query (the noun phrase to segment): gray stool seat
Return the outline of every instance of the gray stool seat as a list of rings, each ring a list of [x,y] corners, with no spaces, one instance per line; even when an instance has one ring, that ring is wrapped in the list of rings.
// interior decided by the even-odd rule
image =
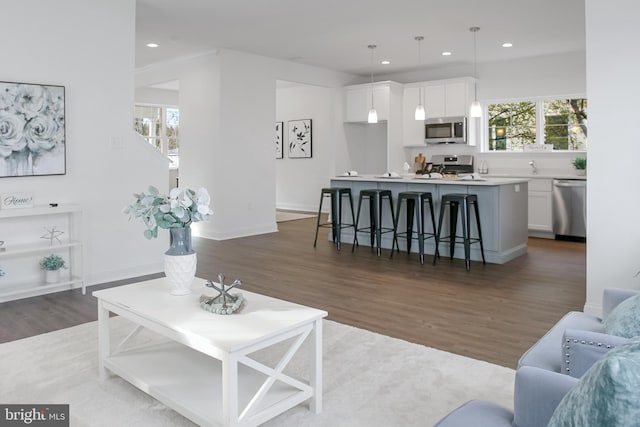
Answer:
[[[328,187],[326,188],[322,188],[319,206],[316,231],[314,242],[314,247],[316,247],[319,228],[324,227],[331,227],[332,231],[332,239],[339,252],[341,245],[341,230],[344,228],[355,227],[352,193],[350,188]],[[331,200],[331,221],[321,224],[320,220],[323,202],[324,198],[328,196]],[[352,222],[349,224],[342,224],[342,197],[348,197],[349,201]]]
[[[438,249],[438,244],[444,241],[449,242],[450,248],[450,258],[453,259],[455,248],[456,238],[461,238],[464,245],[465,257],[465,265],[468,272],[470,269],[470,245],[474,243],[479,243],[480,245],[483,264],[486,264],[484,253],[477,195],[473,194],[453,193],[443,195],[441,201],[438,230],[436,240],[436,252]],[[449,234],[443,237],[441,233],[446,205],[450,206],[449,215]],[[470,220],[470,207],[474,208],[478,237],[471,237]],[[460,207],[460,212],[463,236],[456,236],[457,220],[457,214]],[[434,256],[434,265],[436,260]]]
[[[412,240],[417,238],[418,242],[420,263],[424,264],[424,241],[431,238],[436,239],[436,227],[432,196],[431,192],[424,192],[408,191],[398,193],[396,216],[396,226],[394,232],[394,242],[399,252],[398,237],[407,239],[407,253],[410,253]],[[406,204],[406,231],[402,232],[398,232],[398,226],[402,204],[404,200]],[[424,223],[425,203],[428,203],[428,207],[432,225],[432,232],[426,232]],[[416,236],[413,235],[414,221],[414,217],[416,221]],[[438,256],[437,245],[434,253],[434,257]],[[392,246],[391,258],[395,250]]]
[[[392,197],[392,193],[390,190],[372,189],[368,189],[360,191],[355,224],[355,230],[352,253],[358,243],[357,236],[358,231],[368,230],[370,234],[371,247],[376,247],[377,256],[381,256],[381,246],[382,234],[392,232],[394,232],[396,225],[396,219],[394,215],[394,211]],[[358,228],[362,203],[367,200],[369,201],[369,206],[370,220],[368,227]],[[393,227],[382,227],[382,203],[383,199],[387,199],[392,220]]]

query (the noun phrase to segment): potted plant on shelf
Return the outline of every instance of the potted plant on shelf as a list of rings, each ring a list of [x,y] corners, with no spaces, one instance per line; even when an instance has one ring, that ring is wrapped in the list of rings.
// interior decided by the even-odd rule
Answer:
[[[586,175],[587,159],[583,157],[576,157],[573,162],[572,162],[577,174],[580,175]]]
[[[45,271],[45,282],[48,284],[57,283],[60,279],[60,269],[67,268],[65,260],[61,257],[55,254],[51,254],[43,258],[40,262],[40,268]]]

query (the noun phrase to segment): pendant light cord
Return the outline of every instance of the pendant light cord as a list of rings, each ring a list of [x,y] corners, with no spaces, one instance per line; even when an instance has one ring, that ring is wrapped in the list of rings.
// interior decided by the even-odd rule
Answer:
[[[471,27],[469,30],[473,32],[474,38],[474,77],[476,81],[475,83],[474,81],[474,100],[477,101],[477,46],[476,33],[481,29],[478,27]]]
[[[422,67],[421,52],[421,41],[425,38],[422,36],[416,36],[415,38],[418,42],[418,53],[419,63],[419,67]],[[419,92],[419,105],[422,105],[422,88],[418,88]]]
[[[370,72],[371,82],[371,109],[374,109],[373,88],[374,81],[373,78],[374,57],[374,50],[376,47],[376,45],[368,45],[368,47],[371,51],[371,68]]]

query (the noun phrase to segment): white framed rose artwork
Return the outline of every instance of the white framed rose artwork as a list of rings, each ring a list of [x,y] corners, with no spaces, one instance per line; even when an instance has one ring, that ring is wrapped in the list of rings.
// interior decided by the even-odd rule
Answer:
[[[65,90],[64,86],[6,82],[0,82],[0,177],[11,177],[53,175],[62,175],[66,173],[65,103]]]

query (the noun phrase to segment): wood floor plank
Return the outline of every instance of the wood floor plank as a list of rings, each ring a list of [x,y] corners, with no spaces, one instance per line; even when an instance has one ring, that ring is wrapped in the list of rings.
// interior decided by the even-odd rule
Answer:
[[[277,223],[280,232],[223,241],[193,238],[198,257],[198,276],[214,280],[220,272],[230,280],[242,278],[244,289],[327,310],[331,320],[471,357],[514,368],[520,355],[569,310],[582,310],[585,299],[586,267],[586,243],[529,238],[528,254],[503,265],[472,262],[471,271],[466,272],[463,261],[443,258],[434,266],[429,255],[424,265],[420,265],[415,254],[399,253],[390,259],[388,250],[379,258],[369,247],[361,246],[352,254],[350,244],[345,243],[339,253],[327,238],[326,229],[322,230],[317,247],[313,248],[316,218]],[[0,304],[0,343],[95,320],[97,310],[94,298],[75,290]],[[130,281],[120,281],[90,288],[89,292],[100,288],[120,285]]]

